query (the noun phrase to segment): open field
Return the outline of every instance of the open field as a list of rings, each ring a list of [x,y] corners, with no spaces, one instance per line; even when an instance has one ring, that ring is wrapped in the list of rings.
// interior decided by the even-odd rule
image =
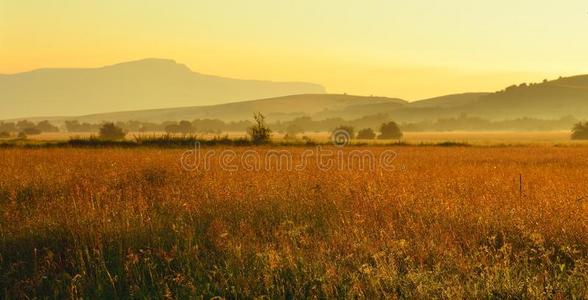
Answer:
[[[588,298],[588,147],[522,146],[516,147],[369,147],[337,149],[346,158],[356,149],[367,150],[375,157],[390,149],[396,153],[391,167],[362,168],[351,163],[343,167],[319,167],[313,155],[303,169],[272,167],[251,170],[240,167],[230,170],[218,159],[225,150],[233,151],[237,158],[247,150],[266,158],[270,147],[207,148],[200,151],[215,151],[208,165],[197,155],[190,171],[181,165],[184,150],[138,149],[24,149],[18,148],[0,149],[0,299],[41,298],[190,298],[221,296],[231,298],[251,298],[258,295],[276,298],[336,297],[395,298]],[[300,163],[302,152],[309,149],[280,147],[292,155],[294,165]]]

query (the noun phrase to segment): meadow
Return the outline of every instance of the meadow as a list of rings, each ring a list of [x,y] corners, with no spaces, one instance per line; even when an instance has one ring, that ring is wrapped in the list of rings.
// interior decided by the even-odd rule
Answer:
[[[311,160],[304,169],[226,169],[214,158],[207,168],[185,169],[180,162],[185,149],[160,149],[144,147],[130,149],[28,148],[13,147],[0,149],[0,299],[44,298],[175,299],[220,297],[237,299],[246,298],[436,298],[459,299],[487,298],[588,299],[588,147],[536,145],[501,147],[348,147],[340,150],[345,156],[355,149],[368,150],[375,155],[390,149],[396,153],[392,169],[320,168]],[[212,147],[204,150],[268,153],[270,146],[252,147]],[[279,147],[298,157],[305,147]]]

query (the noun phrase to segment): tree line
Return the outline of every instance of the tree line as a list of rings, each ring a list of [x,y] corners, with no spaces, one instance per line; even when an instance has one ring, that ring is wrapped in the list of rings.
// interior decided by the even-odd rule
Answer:
[[[565,130],[573,128],[572,139],[584,139],[583,131],[587,124],[571,116],[550,120],[534,118],[522,118],[496,121],[463,114],[452,118],[441,118],[436,120],[397,124],[400,131],[408,132],[431,131],[479,131],[512,130],[542,131],[551,130]],[[381,130],[382,124],[393,121],[388,114],[377,114],[350,120],[339,118],[330,118],[319,120],[315,120],[310,117],[300,117],[287,121],[266,122],[273,131],[290,137],[305,132],[327,132],[342,126],[361,129],[357,134],[358,138],[371,138],[377,129]],[[168,121],[159,123],[135,121],[114,122],[113,125],[127,132],[165,132],[175,134],[208,133],[237,132],[247,131],[255,124],[255,120],[248,120],[227,122],[217,119],[194,119],[196,120]],[[16,122],[0,122],[0,139],[16,135],[22,136],[39,134],[43,132],[56,132],[60,131],[75,132],[98,132],[104,123],[96,123],[80,122],[76,120],[67,120],[60,128],[45,119],[36,123],[28,120],[23,120]]]

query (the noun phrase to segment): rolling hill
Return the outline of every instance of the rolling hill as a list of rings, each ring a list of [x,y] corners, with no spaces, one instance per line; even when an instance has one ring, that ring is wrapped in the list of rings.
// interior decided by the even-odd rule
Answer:
[[[58,123],[68,120],[76,119],[82,122],[97,123],[104,121],[127,121],[131,120],[155,122],[202,119],[206,118],[233,121],[250,119],[254,112],[262,112],[272,121],[286,121],[302,116],[310,116],[317,120],[329,118],[354,119],[377,114],[387,114],[398,122],[415,122],[466,115],[494,120],[499,120],[529,117],[547,119],[557,119],[567,115],[582,119],[588,118],[588,75],[573,76],[539,83],[514,85],[493,93],[467,93],[448,95],[411,102],[396,98],[355,96],[351,95],[325,94],[323,86],[306,83],[284,83],[229,79],[199,74],[171,60],[148,59],[94,69],[44,69],[13,75],[0,75],[0,103],[3,107],[0,117],[7,119],[11,116],[45,116],[29,120],[48,120]]]
[[[235,121],[251,119],[254,112],[262,112],[272,121],[283,121],[302,116],[327,117],[331,114],[335,116],[342,116],[353,117],[381,113],[383,108],[390,109],[402,107],[408,103],[401,99],[330,94],[303,94],[289,96],[206,106],[182,107],[176,108],[119,112],[87,115],[73,118],[83,122],[93,123],[105,121],[121,121],[132,120],[156,122],[201,119],[221,119],[225,121]],[[72,118],[61,118],[63,120]]]
[[[290,82],[282,83],[278,82],[231,79],[200,74],[192,71],[187,67],[172,60],[158,59],[145,59],[138,61],[128,62],[99,68],[79,69],[43,69],[11,75],[0,75],[0,115],[2,119],[34,116],[77,115],[102,112],[216,104],[247,99],[256,99],[308,93],[318,94],[326,92],[323,86],[315,84]]]

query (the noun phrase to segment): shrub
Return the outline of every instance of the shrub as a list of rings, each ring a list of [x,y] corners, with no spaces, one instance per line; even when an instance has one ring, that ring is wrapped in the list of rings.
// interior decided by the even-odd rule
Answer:
[[[365,128],[365,129],[360,130],[357,135],[357,139],[375,139],[376,135],[376,134],[373,129],[369,128]]]
[[[403,135],[403,134],[398,126],[395,122],[391,121],[392,122],[385,123],[381,125],[381,133],[379,137],[377,138],[382,139],[400,139]]]
[[[255,122],[256,124],[248,129],[248,133],[253,143],[257,144],[261,144],[268,143],[271,137],[271,129],[267,125],[265,121],[265,117],[260,113],[255,113],[254,116]]]
[[[580,122],[576,124],[575,124],[572,130],[571,140],[588,140],[588,122]]]
[[[126,134],[123,130],[123,129],[114,125],[114,123],[104,123],[101,127],[99,131],[99,137],[104,140],[121,140],[125,138]]]
[[[10,138],[11,136],[9,132],[3,132],[5,131],[1,132],[0,133],[0,138]]]

